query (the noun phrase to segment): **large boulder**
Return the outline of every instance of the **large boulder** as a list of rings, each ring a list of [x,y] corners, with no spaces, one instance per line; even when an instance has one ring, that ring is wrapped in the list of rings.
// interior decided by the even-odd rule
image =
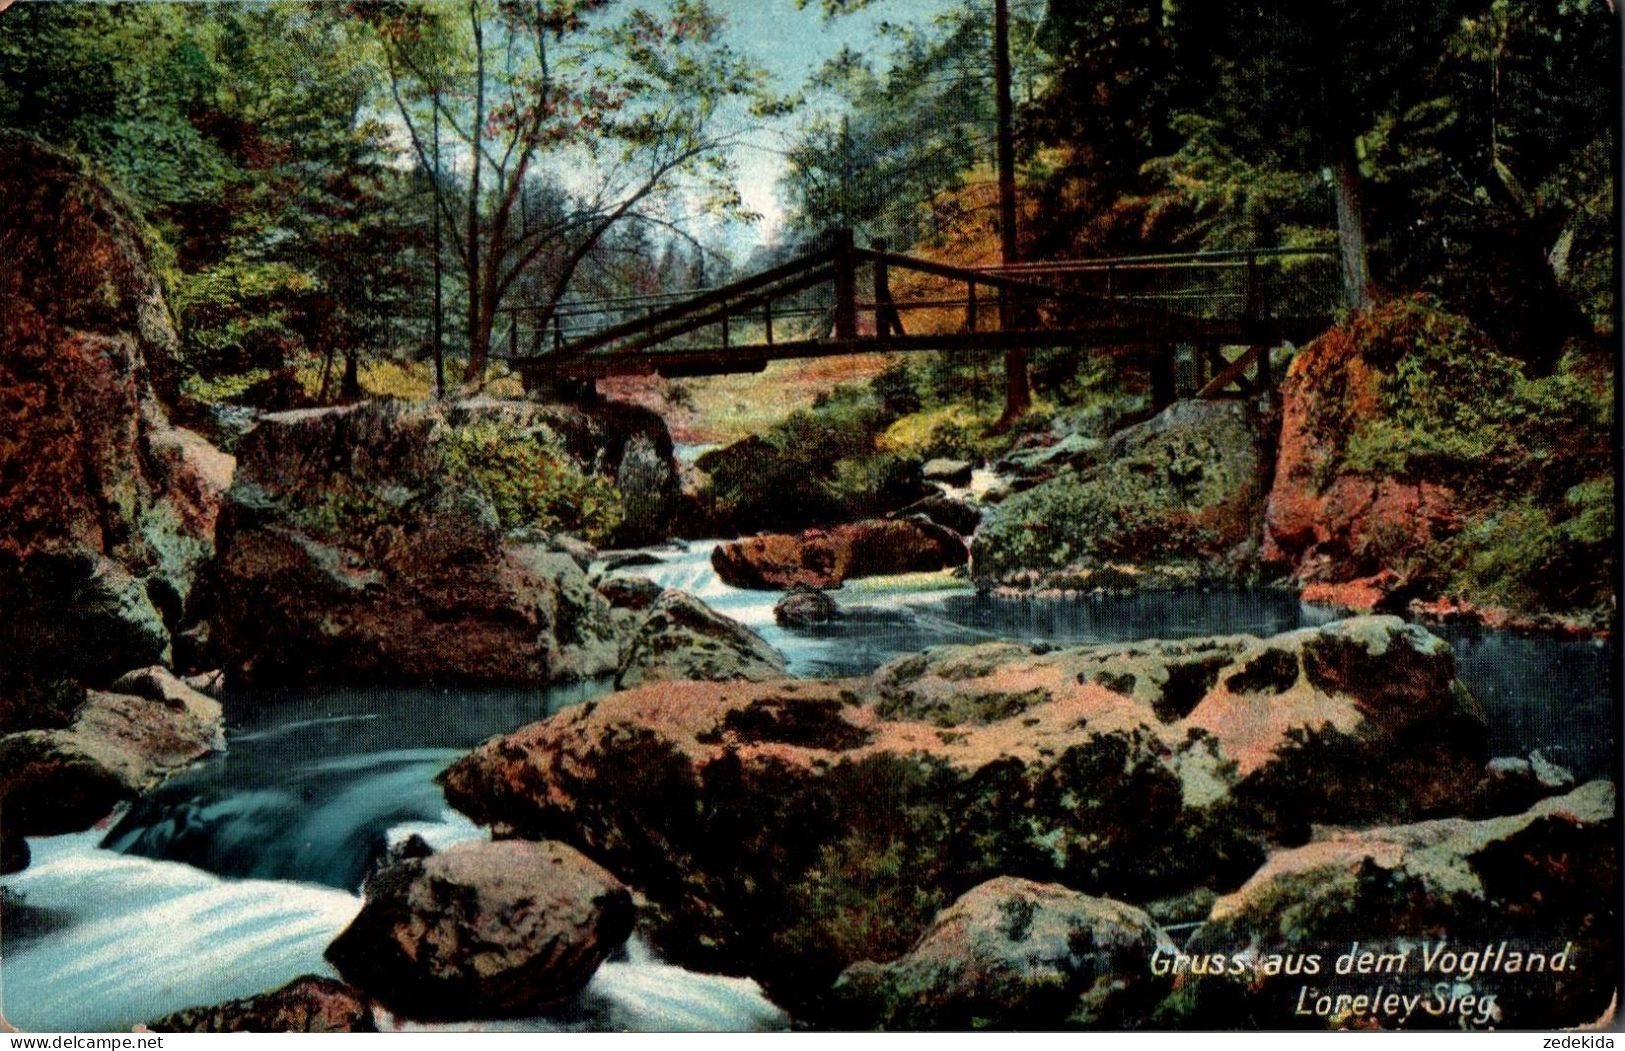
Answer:
[[[1309,598],[1363,611],[1382,607],[1389,597],[1408,590],[1412,570],[1447,538],[1460,531],[1466,511],[1459,480],[1435,469],[1409,478],[1389,474],[1351,458],[1351,443],[1396,407],[1386,404],[1383,386],[1396,367],[1398,351],[1383,337],[1383,322],[1365,316],[1316,340],[1294,357],[1282,389],[1282,427],[1275,475],[1267,506],[1262,557],[1306,586]]]
[[[166,658],[170,636],[186,619],[201,570],[213,556],[213,523],[232,470],[232,459],[169,421],[178,386],[177,335],[145,239],[125,207],[80,164],[21,137],[0,136],[0,255],[9,261],[0,276],[0,474],[8,480],[0,490],[0,599],[12,627],[0,635],[0,669],[10,677],[36,667],[101,683],[122,668]]]
[[[1099,453],[1095,467],[1062,470],[1052,478],[1001,502],[977,533],[972,552],[972,574],[978,581],[1023,587],[1092,587],[1108,580],[1115,586],[1187,583],[1200,577],[1245,575],[1252,567],[1272,456],[1270,422],[1241,401],[1183,401],[1150,419],[1114,434]]]
[[[1284,385],[1279,451],[1266,513],[1261,558],[1267,568],[1300,584],[1307,599],[1358,609],[1401,610],[1415,602],[1425,614],[1521,619],[1560,613],[1605,630],[1614,617],[1613,450],[1610,445],[1615,367],[1612,354],[1574,352],[1549,375],[1534,378],[1468,321],[1422,296],[1389,300],[1335,327],[1295,355]]]
[[[572,1001],[600,964],[632,931],[634,911],[630,893],[616,878],[565,844],[511,841],[463,843],[427,858],[406,858],[371,878],[367,886],[367,901],[353,923],[328,947],[327,956],[343,975],[398,1014],[409,1018],[454,1020],[537,1015]]]
[[[840,620],[843,615],[837,603],[827,593],[814,589],[805,588],[791,591],[776,603],[773,610],[775,621],[781,626],[795,628],[808,628]]]
[[[220,521],[216,575],[223,595],[212,620],[212,640],[231,675],[243,681],[429,681],[531,685],[611,672],[619,655],[608,602],[588,585],[583,569],[569,553],[546,544],[510,544],[484,491],[449,461],[443,442],[448,420],[438,408],[369,403],[341,408],[303,411],[267,416],[239,447],[240,469]]]
[[[1116,1028],[1139,1020],[1158,998],[1146,964],[1156,951],[1174,952],[1173,944],[1144,911],[1117,901],[1084,895],[1061,886],[1001,876],[970,890],[937,916],[909,953],[886,964],[863,961],[844,970],[832,993],[834,1015],[846,1026],[903,1030],[994,1028],[1051,1030],[1066,1027]]]
[[[183,684],[160,666],[125,676],[114,685],[115,692],[89,690],[67,728],[28,730],[0,737],[0,813],[4,814],[7,835],[52,835],[89,829],[118,803],[152,787],[171,774],[224,745],[220,703]]]
[[[268,993],[215,1005],[185,1009],[148,1023],[146,1028],[157,1033],[369,1033],[377,1031],[370,1001],[356,989],[332,978],[306,975]]]
[[[681,535],[698,538],[787,531],[843,523],[886,514],[924,497],[932,491],[921,479],[919,459],[877,450],[874,442],[889,420],[877,398],[859,397],[856,401],[842,397],[810,413],[797,412],[768,431],[704,453],[695,460],[690,475],[687,511]]]
[[[798,587],[822,589],[837,587],[845,580],[863,577],[935,570],[962,565],[968,560],[965,545],[958,535],[930,521],[912,519],[870,520],[795,534],[771,534],[719,545],[712,551],[712,564],[724,582],[737,587],[768,590],[786,590]]]
[[[650,605],[631,634],[616,674],[616,686],[626,688],[661,681],[699,680],[712,681],[745,680],[758,682],[784,678],[787,674],[785,659],[749,627],[719,614],[688,593],[667,589]]]
[[[1318,953],[1323,962],[1317,978],[1259,982],[1188,976],[1168,1006],[1167,1021],[1213,1029],[1238,1024],[1376,1025],[1385,1028],[1479,1028],[1548,1029],[1583,1025],[1604,1015],[1617,988],[1618,886],[1616,792],[1612,783],[1597,781],[1539,802],[1521,814],[1478,821],[1456,818],[1330,834],[1308,845],[1276,853],[1240,889],[1215,901],[1208,920],[1193,936],[1186,950],[1193,955],[1251,947],[1258,956]],[[1380,985],[1402,996],[1420,995],[1421,1005],[1356,1013],[1348,1000]],[[1362,951],[1397,961],[1379,971],[1335,966],[1338,956]],[[1429,1007],[1441,981],[1452,1006]],[[1331,1011],[1315,1007],[1323,995]]]
[[[654,939],[673,959],[696,968],[750,974],[783,1003],[813,1014],[839,971],[858,960],[890,961],[913,945],[936,911],[979,882],[1012,871],[1138,904],[1204,887],[1231,890],[1256,869],[1269,842],[1302,842],[1314,825],[1411,819],[1454,812],[1467,805],[1486,762],[1485,728],[1454,679],[1452,654],[1441,641],[1394,618],[1367,618],[1265,639],[1247,637],[1044,651],[1007,643],[945,648],[899,659],[869,678],[829,682],[657,683],[574,708],[480,747],[442,775],[448,801],[476,820],[515,836],[569,841],[633,881],[654,905]]]

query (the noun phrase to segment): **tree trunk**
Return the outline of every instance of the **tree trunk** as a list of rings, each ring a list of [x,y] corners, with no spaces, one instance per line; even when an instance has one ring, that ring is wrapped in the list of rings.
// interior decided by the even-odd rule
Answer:
[[[1339,137],[1333,163],[1333,179],[1344,285],[1347,302],[1351,309],[1362,310],[1370,305],[1370,272],[1361,189],[1361,180],[1354,143],[1347,138]]]
[[[340,388],[340,401],[347,403],[351,403],[361,400],[363,393],[359,382],[358,367],[358,353],[353,349],[346,354],[345,367]]]
[[[1001,260],[1006,266],[1019,260],[1016,223],[1017,218],[1011,73],[1007,0],[996,0],[994,46],[998,143],[998,181],[1000,212]],[[1010,426],[1031,408],[1028,354],[1025,350],[1007,350],[1004,356],[1006,397],[1004,410],[997,426],[1001,429]],[[1007,332],[1015,328],[1016,305],[1011,290],[1000,290],[1001,328]]]
[[[466,269],[466,278],[469,294],[467,321],[468,356],[464,376],[464,384],[477,385],[483,381],[487,361],[493,317],[484,310],[484,297],[482,292],[480,269],[476,264]],[[471,236],[470,241],[477,244],[476,238]]]
[[[440,136],[439,132],[440,98],[437,90],[433,97],[433,168],[432,175],[433,185],[431,205],[433,231],[433,287],[432,356],[435,378],[435,395],[437,399],[445,398],[443,290],[443,270],[440,195]]]
[[[473,35],[476,63],[474,120],[470,129],[470,181],[466,223],[466,270],[468,281],[468,321],[469,355],[464,378],[466,384],[477,386],[483,382],[491,328],[491,317],[483,310],[479,224],[482,158],[482,137],[485,120],[485,58],[482,26],[477,5],[471,0],[468,10]]]

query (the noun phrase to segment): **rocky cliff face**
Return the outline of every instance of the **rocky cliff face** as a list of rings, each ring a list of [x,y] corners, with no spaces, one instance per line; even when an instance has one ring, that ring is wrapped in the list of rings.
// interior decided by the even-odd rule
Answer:
[[[0,663],[104,680],[126,669],[167,658],[172,635],[185,620],[200,570],[213,555],[212,534],[220,497],[232,477],[232,460],[198,436],[170,424],[167,407],[175,395],[177,336],[141,235],[111,192],[73,161],[20,138],[0,137],[0,257],[7,259],[0,286],[0,477],[0,595],[9,613]]]
[[[1350,463],[1350,439],[1388,410],[1382,387],[1398,363],[1374,331],[1356,326],[1349,331],[1335,330],[1300,351],[1282,388],[1283,410],[1280,450],[1265,517],[1262,555],[1266,562],[1285,569],[1306,588],[1307,596],[1367,610],[1377,607],[1405,583],[1414,562],[1462,527],[1465,512],[1458,480],[1438,472],[1410,479],[1388,476]]]
[[[1280,450],[1264,523],[1262,558],[1268,568],[1301,584],[1306,598],[1358,609],[1404,609],[1417,601],[1419,613],[1477,612],[1489,620],[1563,617],[1603,629],[1613,618],[1612,572],[1615,537],[1611,464],[1613,364],[1606,356],[1579,344],[1547,375],[1532,375],[1471,324],[1421,296],[1386,302],[1337,326],[1298,353],[1284,385]]]

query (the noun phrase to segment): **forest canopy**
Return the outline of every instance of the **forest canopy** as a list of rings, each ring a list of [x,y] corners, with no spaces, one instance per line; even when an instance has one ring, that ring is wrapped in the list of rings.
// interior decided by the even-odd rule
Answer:
[[[315,399],[357,396],[363,369],[377,394],[443,349],[455,364],[449,382],[482,383],[502,342],[538,347],[552,309],[568,297],[695,288],[729,272],[743,243],[699,236],[719,222],[749,230],[738,161],[744,136],[769,123],[789,136],[780,188],[784,227],[753,261],[838,225],[963,260],[989,261],[995,241],[990,3],[853,0],[820,5],[836,21],[863,7],[886,16],[873,50],[844,49],[786,98],[729,22],[729,4],[682,0],[647,5],[613,0],[441,0],[405,3],[21,4],[6,12],[0,44],[0,124],[85,156],[140,212],[171,283],[194,393],[233,398],[253,383],[290,371]],[[1614,308],[1613,207],[1615,16],[1606,0],[1454,0],[1441,4],[1190,4],[1164,0],[1016,0],[1011,6],[1021,257],[1031,259],[1245,246],[1339,246],[1353,301],[1425,290],[1540,370],[1554,366],[1569,339],[1610,335]]]

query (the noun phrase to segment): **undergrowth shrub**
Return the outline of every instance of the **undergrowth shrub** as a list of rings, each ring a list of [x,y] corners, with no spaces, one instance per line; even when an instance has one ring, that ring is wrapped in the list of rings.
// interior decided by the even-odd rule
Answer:
[[[620,496],[610,481],[584,470],[564,452],[556,437],[544,428],[532,428],[486,420],[444,429],[440,441],[452,474],[468,478],[481,489],[494,508],[501,526],[507,531],[528,527],[550,532],[567,532],[597,544],[606,541],[624,517]]]

